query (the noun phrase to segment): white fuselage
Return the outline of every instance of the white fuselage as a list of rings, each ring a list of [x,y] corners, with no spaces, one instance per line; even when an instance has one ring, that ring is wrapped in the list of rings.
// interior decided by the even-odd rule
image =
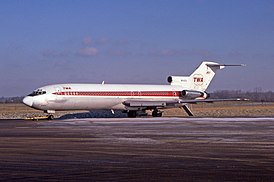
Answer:
[[[181,96],[182,86],[168,85],[145,85],[123,84],[60,84],[58,85],[51,85],[42,87],[36,90],[36,94],[28,96],[24,98],[23,102],[29,106],[37,109],[46,111],[77,110],[109,109],[118,110],[127,110],[128,108],[122,103],[128,100],[132,101],[136,100],[140,101],[144,100],[145,101],[178,101],[180,96]]]
[[[226,66],[244,66],[242,65],[226,65],[213,62],[203,61],[191,75],[187,76],[168,76],[168,83],[171,85],[148,85],[126,84],[59,84],[46,86],[39,88],[23,99],[23,103],[29,106],[46,112],[50,114],[56,111],[73,110],[90,110],[99,109],[124,110],[128,113],[128,117],[136,117],[137,111],[153,110],[152,116],[157,117],[162,116],[162,113],[158,109],[177,107],[183,108],[190,116],[194,116],[186,105],[188,103],[194,103],[206,101],[209,96],[206,91],[217,70],[223,69]]]

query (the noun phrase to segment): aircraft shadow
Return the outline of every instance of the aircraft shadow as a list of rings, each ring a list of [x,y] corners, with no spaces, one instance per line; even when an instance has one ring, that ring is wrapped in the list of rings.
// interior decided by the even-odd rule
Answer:
[[[85,118],[127,118],[127,114],[126,113],[122,113],[122,111],[115,111],[115,113],[113,114],[108,110],[95,110],[97,111],[84,112],[80,113],[66,114],[56,119],[68,119]]]

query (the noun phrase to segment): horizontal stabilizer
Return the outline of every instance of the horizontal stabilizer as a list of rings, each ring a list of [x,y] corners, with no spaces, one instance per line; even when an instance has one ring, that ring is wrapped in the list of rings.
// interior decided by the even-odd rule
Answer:
[[[210,67],[223,66],[247,66],[244,64],[205,64]]]
[[[213,64],[207,63],[209,64],[205,64],[209,67],[215,68],[219,69],[222,69],[229,66],[247,66],[244,64],[221,64],[215,63],[217,64]]]

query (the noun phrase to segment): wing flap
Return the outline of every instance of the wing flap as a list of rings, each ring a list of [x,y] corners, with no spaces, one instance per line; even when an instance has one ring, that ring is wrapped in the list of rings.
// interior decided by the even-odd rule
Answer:
[[[167,102],[163,101],[127,101],[123,102],[124,105],[130,107],[165,107],[167,104]]]

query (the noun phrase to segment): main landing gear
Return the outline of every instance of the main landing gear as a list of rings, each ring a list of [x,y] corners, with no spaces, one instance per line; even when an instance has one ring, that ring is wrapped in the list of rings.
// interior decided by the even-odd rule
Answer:
[[[129,118],[136,118],[137,116],[137,111],[130,111],[132,110],[128,111],[128,113],[127,113]]]
[[[153,109],[152,116],[155,117],[162,117],[162,112],[156,109],[154,111]]]
[[[131,110],[130,109],[127,113],[129,118],[136,118],[137,116],[137,111]],[[154,111],[153,109],[152,116],[155,117],[162,117],[162,112],[156,109]],[[139,112],[138,115],[140,114]]]

